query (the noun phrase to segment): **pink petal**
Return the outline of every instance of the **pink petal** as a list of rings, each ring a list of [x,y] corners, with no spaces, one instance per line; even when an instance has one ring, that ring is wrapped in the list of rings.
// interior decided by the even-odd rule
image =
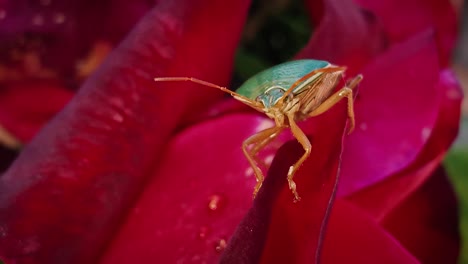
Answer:
[[[397,45],[379,57],[362,71],[364,78],[355,103],[356,129],[347,139],[346,146],[343,156],[342,177],[340,188],[340,195],[348,195],[383,180],[389,176],[403,169],[413,162],[429,139],[425,131],[433,131],[438,113],[439,99],[446,91],[437,87],[439,69],[435,44],[432,32],[425,32],[404,43]]]
[[[150,260],[157,260],[163,263],[192,262],[215,262],[224,248],[221,244],[229,239],[238,224],[252,204],[252,194],[255,181],[252,170],[243,154],[241,147],[244,140],[251,135],[274,124],[269,120],[252,114],[236,114],[225,116],[188,128],[174,138],[168,145],[168,150],[160,162],[160,167],[155,171],[151,181],[147,183],[145,190],[133,209],[128,215],[125,223],[104,256],[102,263],[144,263]]]
[[[462,98],[461,88],[451,70],[445,70],[439,73],[439,80],[436,86],[437,92],[440,96],[435,108],[439,110],[436,122],[432,131],[428,130],[423,130],[424,135],[428,137],[427,142],[415,160],[406,168],[383,181],[368,188],[355,193],[348,198],[370,213],[378,220],[382,219],[396,207],[399,203],[403,202],[417,189],[424,183],[441,162],[446,152],[456,137],[458,130],[460,114],[460,106]]]
[[[363,211],[352,205],[338,198],[331,215],[327,234],[324,246],[323,263],[350,263],[371,264],[376,263],[389,264],[420,263],[413,256],[376,222]]]
[[[363,67],[366,63],[385,49],[385,38],[383,30],[375,17],[369,13],[365,13],[355,4],[350,0],[328,0],[323,2],[324,12],[318,26],[306,47],[296,56],[300,58],[310,58],[327,60],[334,64],[346,66],[349,68],[347,73],[351,76],[356,74],[359,69]],[[316,9],[315,5],[320,1],[307,1],[312,7],[311,13],[314,13]]]
[[[436,33],[436,40],[439,51],[438,52],[440,61],[443,66],[447,66],[450,62],[452,53],[454,48],[458,30],[458,23],[457,16],[451,1],[441,0],[386,0],[382,1],[364,0],[355,0],[358,4],[375,14],[382,22],[391,43],[396,43],[408,40],[419,33],[428,29],[433,29]]]

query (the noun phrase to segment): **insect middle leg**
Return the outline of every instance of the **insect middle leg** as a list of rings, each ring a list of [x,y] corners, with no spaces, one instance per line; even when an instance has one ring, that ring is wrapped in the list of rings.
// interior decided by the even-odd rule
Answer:
[[[333,94],[318,107],[308,115],[311,116],[316,116],[322,114],[328,110],[342,99],[347,97],[348,103],[348,107],[347,111],[350,122],[348,133],[349,134],[354,130],[355,124],[354,107],[353,92],[353,88],[362,80],[362,76],[358,75],[347,85],[335,93]]]
[[[302,146],[305,152],[299,160],[293,165],[289,169],[287,177],[289,187],[292,192],[294,196],[294,202],[300,201],[300,198],[297,192],[296,188],[296,184],[293,179],[294,175],[303,163],[310,155],[312,147],[310,141],[304,133],[298,126],[296,123],[294,114],[289,114],[288,119],[291,130],[294,136]]]
[[[242,145],[243,152],[254,172],[256,179],[257,183],[254,189],[253,195],[254,199],[260,189],[262,185],[264,178],[263,174],[261,170],[258,165],[258,159],[256,155],[259,151],[275,138],[283,129],[283,127],[275,126],[276,127],[269,128],[259,132],[253,135],[244,141]],[[255,144],[252,149],[247,148],[253,144]]]

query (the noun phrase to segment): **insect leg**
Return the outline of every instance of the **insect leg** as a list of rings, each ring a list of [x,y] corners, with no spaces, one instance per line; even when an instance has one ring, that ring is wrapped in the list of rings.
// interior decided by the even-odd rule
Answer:
[[[257,154],[260,150],[261,150],[273,140],[278,136],[283,129],[283,127],[275,127],[273,128],[277,128],[277,130],[272,132],[269,136],[265,138],[261,141],[254,145],[252,149],[251,150],[251,154],[255,159],[256,157],[257,164],[260,163],[266,168],[267,168],[267,166],[264,161],[258,159]]]
[[[310,142],[307,137],[304,133],[298,126],[295,121],[295,118],[293,114],[289,114],[288,117],[289,124],[293,135],[303,147],[305,152],[301,158],[293,165],[289,169],[287,177],[288,183],[290,189],[294,195],[294,202],[301,201],[299,196],[296,189],[296,184],[293,180],[294,175],[303,163],[310,155],[312,147]]]
[[[354,129],[355,125],[354,106],[353,91],[352,89],[362,80],[362,76],[359,75],[353,79],[349,84],[338,91],[332,95],[326,100],[322,104],[309,114],[309,116],[316,116],[321,114],[327,111],[342,99],[347,97],[348,101],[348,117],[350,121],[350,126],[348,132],[349,135]]]
[[[252,168],[256,177],[257,183],[254,189],[253,195],[254,199],[260,189],[262,185],[264,178],[263,174],[260,168],[258,167],[256,155],[250,150],[248,148],[250,145],[255,144],[257,145],[262,143],[272,135],[283,129],[283,127],[279,127],[275,126],[264,130],[257,133],[251,136],[244,141],[242,145],[242,149],[244,154]],[[262,148],[260,147],[257,152]],[[254,145],[254,149],[256,148]]]

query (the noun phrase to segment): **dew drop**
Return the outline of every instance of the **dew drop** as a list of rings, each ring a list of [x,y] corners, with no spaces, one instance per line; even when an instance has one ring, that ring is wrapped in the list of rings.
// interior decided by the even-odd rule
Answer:
[[[6,11],[2,9],[0,11],[0,20],[7,18],[6,17]]]
[[[209,210],[214,211],[219,210],[221,208],[222,204],[222,197],[219,195],[211,195],[209,201],[208,206]]]
[[[52,1],[50,0],[40,0],[40,4],[44,6],[46,6],[50,5]]]
[[[225,249],[227,245],[227,241],[224,239],[220,239],[216,244],[215,248],[216,252],[220,253],[221,252]]]
[[[253,176],[254,172],[252,168],[252,167],[249,166],[248,169],[247,167],[244,173],[246,177],[250,177]]]
[[[208,227],[201,227],[199,231],[198,236],[201,239],[205,239],[207,236],[209,232],[209,231]]]
[[[430,127],[424,127],[421,132],[421,137],[422,141],[426,141],[429,137],[431,135],[431,131],[432,131]]]
[[[0,238],[5,237],[7,234],[6,228],[1,226],[0,227]]]
[[[362,131],[366,131],[368,129],[368,125],[365,123],[361,123],[359,127]]]
[[[62,13],[56,13],[53,17],[53,19],[54,23],[58,24],[62,24],[64,23],[66,18],[64,14]]]
[[[33,25],[40,26],[44,24],[44,19],[42,15],[37,14],[35,15],[34,15],[32,19],[32,23]]]
[[[268,155],[264,160],[264,161],[267,166],[271,165],[272,162],[274,158],[274,155]]]

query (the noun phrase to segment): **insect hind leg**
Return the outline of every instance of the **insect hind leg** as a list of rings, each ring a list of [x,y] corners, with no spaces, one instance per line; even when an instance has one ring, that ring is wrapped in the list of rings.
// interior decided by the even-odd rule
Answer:
[[[264,178],[262,171],[258,165],[258,160],[256,154],[270,141],[269,138],[273,139],[284,127],[280,127],[276,126],[261,131],[255,134],[248,138],[243,142],[242,147],[243,152],[249,163],[254,172],[257,182],[256,186],[255,186],[253,194],[253,199],[260,189],[262,185]],[[253,149],[248,149],[252,144],[254,144]]]

